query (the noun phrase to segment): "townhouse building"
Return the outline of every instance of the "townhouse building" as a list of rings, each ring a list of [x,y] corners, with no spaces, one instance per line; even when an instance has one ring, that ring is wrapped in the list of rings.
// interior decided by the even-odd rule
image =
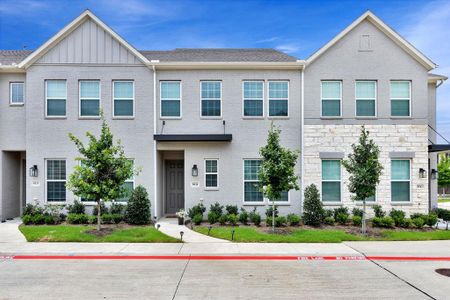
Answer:
[[[436,152],[449,150],[449,146],[436,144],[436,89],[447,77],[430,73],[436,65],[372,13],[366,12],[332,40],[305,61],[272,49],[178,49],[166,51],[138,51],[92,13],[88,9],[36,50],[0,50],[0,220],[18,216],[26,203],[67,204],[79,198],[66,189],[65,182],[76,164],[77,150],[68,137],[68,132],[82,138],[87,130],[98,136],[101,124],[100,115],[102,111],[116,139],[120,139],[126,154],[141,171],[125,183],[128,189],[142,184],[151,196],[152,213],[157,219],[202,202],[206,207],[215,202],[263,211],[269,203],[258,189],[259,148],[265,145],[269,126],[273,122],[280,127],[282,146],[301,152],[296,169],[302,189],[313,182],[320,188],[323,204],[331,208],[360,205],[352,200],[346,184],[349,176],[340,163],[351,152],[351,144],[356,143],[363,124],[381,149],[380,156],[384,169],[376,196],[367,200],[388,209],[399,208],[411,213],[429,211],[437,203]],[[302,213],[302,191],[285,191],[277,203],[281,213]],[[87,205],[94,205],[87,199],[80,199]]]

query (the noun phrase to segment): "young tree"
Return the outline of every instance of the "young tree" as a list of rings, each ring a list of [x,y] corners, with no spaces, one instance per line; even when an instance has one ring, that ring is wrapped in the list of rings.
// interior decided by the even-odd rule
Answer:
[[[294,189],[299,191],[298,180],[298,176],[295,175],[295,165],[299,155],[294,151],[284,148],[280,145],[279,136],[281,131],[272,123],[268,134],[267,145],[259,149],[262,161],[259,173],[259,177],[263,194],[272,202],[272,230],[275,231],[275,201],[281,198],[283,192]]]
[[[73,192],[77,196],[97,202],[97,230],[100,230],[101,222],[101,201],[108,201],[119,198],[124,194],[125,190],[123,186],[124,182],[133,175],[133,163],[125,157],[120,141],[115,145],[113,141],[113,136],[102,114],[102,124],[100,137],[97,139],[93,134],[86,132],[89,142],[86,146],[76,137],[70,132],[69,137],[75,144],[82,157],[75,158],[82,163],[75,167],[73,172],[69,177],[67,188]]]
[[[446,194],[446,189],[450,183],[450,160],[447,156],[442,156],[438,164],[438,185],[443,188],[443,193]]]
[[[345,168],[350,174],[348,187],[350,192],[354,194],[353,200],[359,201],[363,200],[363,210],[362,233],[366,235],[366,199],[375,195],[376,191],[376,186],[378,185],[383,168],[382,164],[379,161],[379,155],[380,151],[378,147],[371,138],[369,140],[369,132],[362,126],[358,144],[352,144],[353,153],[348,155],[348,160],[344,160],[342,163]]]
[[[304,223],[307,225],[316,226],[320,225],[324,217],[324,211],[322,202],[320,198],[320,194],[315,184],[311,184],[305,188],[304,193],[303,216]]]

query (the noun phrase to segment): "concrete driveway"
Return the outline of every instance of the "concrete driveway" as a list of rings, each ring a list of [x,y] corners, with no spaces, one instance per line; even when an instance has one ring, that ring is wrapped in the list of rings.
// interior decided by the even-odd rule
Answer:
[[[4,223],[0,223],[0,243],[22,243],[27,242],[25,238],[19,230],[18,228],[21,223],[22,223],[20,218],[17,218],[13,220],[9,220]]]

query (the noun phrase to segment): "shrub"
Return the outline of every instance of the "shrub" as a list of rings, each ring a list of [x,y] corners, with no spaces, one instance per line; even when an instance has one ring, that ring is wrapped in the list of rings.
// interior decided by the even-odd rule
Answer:
[[[60,221],[62,222],[66,221],[67,215],[63,213],[60,213],[59,216]]]
[[[241,208],[241,211],[239,215],[239,222],[245,225],[249,224],[248,223],[249,213],[243,208]]]
[[[272,217],[273,213],[273,208],[274,207],[270,206],[266,209],[266,217]],[[275,217],[277,217],[279,213],[278,208],[279,207],[275,205]]]
[[[339,224],[344,225],[348,222],[349,216],[349,215],[343,212],[339,212],[336,217],[335,219]]]
[[[228,216],[226,215],[222,215],[218,218],[220,219],[218,220],[221,225],[226,225],[226,224],[228,220]]]
[[[45,215],[43,214],[36,214],[32,216],[32,223],[36,225],[41,225],[45,223]]]
[[[210,212],[214,212],[219,218],[222,215],[223,211],[223,206],[221,205],[217,202],[213,204],[210,207]]]
[[[333,210],[333,216],[337,222],[338,220],[338,215],[341,214],[347,214],[345,215],[349,216],[348,208],[346,207],[338,207]]]
[[[272,225],[272,217],[267,217],[266,220],[266,225],[267,227],[271,227]]]
[[[401,227],[406,228],[411,228],[413,225],[413,220],[409,218],[404,218],[402,222],[400,224]],[[420,218],[419,219],[423,221],[422,222],[424,221]],[[395,220],[394,221],[395,223]]]
[[[110,205],[109,213],[112,214],[118,214],[123,215],[125,210],[125,205],[123,205],[119,203],[113,202],[111,206]]]
[[[202,223],[203,219],[203,215],[202,214],[198,214],[196,215],[192,218],[192,222],[196,225],[200,225]]]
[[[390,217],[374,217],[372,220],[372,226],[375,227],[393,228],[394,226],[394,220]]]
[[[121,214],[111,214],[112,216],[113,222],[114,224],[118,224],[123,221],[123,215]]]
[[[426,220],[424,220],[426,224],[427,225],[431,227],[433,227],[438,221],[438,216],[436,214],[432,213],[431,213],[426,216]]]
[[[33,216],[29,214],[26,214],[22,215],[22,221],[24,225],[29,225],[33,224]]]
[[[36,203],[36,205],[29,203],[28,203],[23,210],[23,214],[21,215],[25,216],[26,215],[33,216],[37,214],[42,214],[44,213],[44,209],[38,205]]]
[[[57,219],[56,221],[55,218],[51,215],[44,215],[44,223],[48,225],[53,225],[57,223]]]
[[[256,211],[256,208],[254,208],[254,209],[251,213],[250,211],[249,217],[250,221],[256,226],[259,226],[261,222],[261,218],[260,214]]]
[[[421,213],[413,213],[415,214],[411,214],[410,217],[411,219],[422,218],[422,219],[426,218],[426,215]]]
[[[354,226],[358,226],[358,227],[362,225],[362,217],[358,215],[354,215],[352,218],[352,222]]]
[[[400,226],[401,226],[405,218],[405,212],[400,210],[394,209],[392,209],[389,215],[394,221],[395,226],[399,227]]]
[[[85,208],[84,204],[77,200],[75,200],[72,205],[67,205],[67,207],[66,208],[69,214],[84,214],[85,212]]]
[[[229,214],[228,213],[227,218],[228,221],[231,225],[236,226],[236,225],[238,221],[238,216],[235,214]]]
[[[354,209],[353,207],[352,214],[353,216],[357,216],[361,217],[362,220],[363,214],[363,210],[359,208],[355,207]]]
[[[327,216],[326,218],[325,216],[323,223],[324,221],[324,224],[333,226],[335,222],[335,219],[331,216]]]
[[[319,226],[323,219],[324,213],[322,203],[320,199],[320,195],[316,185],[312,184],[305,188],[304,197],[305,198],[304,205],[303,219],[305,224],[313,226]]]
[[[423,218],[415,218],[411,220],[413,221],[412,222],[416,228],[420,229],[424,227],[425,221],[424,222]]]
[[[436,208],[435,210],[434,208],[434,213],[439,217],[437,218],[443,219],[443,217],[447,212],[448,210],[440,208]]]
[[[291,226],[298,226],[300,223],[301,219],[298,215],[291,213],[287,215],[287,223]]]
[[[127,223],[132,224],[138,225],[142,225],[150,223],[151,216],[150,209],[151,206],[147,191],[143,186],[139,185],[132,192],[127,205],[125,215],[125,219]]]
[[[199,203],[188,210],[188,216],[192,219],[197,215],[201,215],[203,219],[203,215],[206,210],[206,209],[202,203]]]
[[[238,207],[235,205],[227,205],[226,208],[226,210],[229,215],[234,214],[234,215],[238,215]]]
[[[386,216],[386,212],[384,211],[383,210],[381,205],[373,205],[372,208],[374,211],[375,217],[382,218]]]
[[[287,218],[283,216],[279,216],[275,218],[275,225],[276,227],[280,227],[285,226],[287,221],[286,219]]]
[[[87,224],[89,219],[88,215],[84,214],[79,214],[69,213],[67,217],[67,222],[71,224]]]
[[[103,201],[101,201],[100,204],[100,215],[103,216],[104,214],[108,214],[109,213],[108,209]],[[93,209],[92,215],[97,216],[98,212],[98,209],[96,204]]]
[[[112,214],[108,214],[110,213],[107,214],[103,214],[101,218],[102,223],[105,224],[112,224],[113,222],[113,218]]]
[[[97,216],[89,215],[88,216],[88,224],[96,224],[97,222]]]
[[[208,221],[210,224],[214,224],[215,223],[219,220],[220,216],[214,211],[210,211],[207,216]]]
[[[334,211],[330,209],[326,209],[325,211],[324,209],[324,218],[329,217],[333,217],[334,220]]]

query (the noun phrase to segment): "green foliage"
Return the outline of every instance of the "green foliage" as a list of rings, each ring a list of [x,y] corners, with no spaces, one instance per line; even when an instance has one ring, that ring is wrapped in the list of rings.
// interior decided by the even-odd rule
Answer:
[[[109,214],[109,210],[108,209],[103,201],[101,201],[100,204],[100,215],[102,216],[104,214]],[[94,206],[93,210],[92,215],[97,216],[98,212],[98,205],[97,205],[95,206]]]
[[[306,225],[316,226],[320,225],[324,217],[324,211],[322,203],[320,199],[320,195],[316,185],[312,184],[305,188],[304,197],[304,205],[303,220]]]
[[[201,215],[203,219],[203,215],[206,210],[206,209],[202,203],[199,203],[188,210],[188,216],[192,219],[197,215]]]
[[[249,214],[244,208],[241,208],[241,211],[239,215],[239,222],[245,225],[247,225],[248,224]]]
[[[382,218],[386,216],[386,213],[387,212],[383,211],[382,206],[377,204],[378,205],[373,205],[372,208],[374,211],[375,217]]]
[[[437,214],[431,213],[427,215],[426,220],[424,220],[426,224],[427,225],[431,227],[433,227],[438,221],[438,216],[436,215]]]
[[[334,210],[330,209],[324,209],[323,212],[323,216],[324,218],[329,217],[333,217],[334,219]]]
[[[214,224],[215,223],[219,220],[220,216],[220,215],[216,214],[218,213],[214,211],[210,211],[207,216],[208,221],[210,224]]]
[[[45,223],[45,215],[43,214],[36,214],[32,216],[32,223],[36,225],[41,225]]]
[[[85,205],[79,201],[77,200],[75,200],[72,205],[67,205],[67,207],[66,208],[69,214],[84,214],[85,212]]]
[[[335,222],[335,220],[332,216],[329,216],[325,217],[323,221],[324,223],[324,224],[328,225],[333,226]]]
[[[392,209],[389,215],[394,221],[396,227],[397,225],[397,227],[401,226],[405,218],[405,212],[401,210],[393,209]]]
[[[202,214],[198,214],[196,215],[192,218],[192,222],[196,225],[200,225],[202,223],[203,219],[203,215]]]
[[[362,224],[362,217],[358,215],[353,215],[352,220],[353,225],[356,226],[361,226]]]
[[[441,156],[438,165],[438,172],[439,176],[438,177],[438,185],[441,187],[445,187],[449,185],[450,183],[450,158],[449,158],[445,156]]]
[[[219,218],[223,213],[223,206],[221,205],[217,202],[213,204],[210,207],[210,212],[214,212]]]
[[[333,210],[333,216],[337,222],[338,220],[338,215],[340,214],[344,214],[348,216],[349,216],[348,208],[346,207],[338,207]]]
[[[297,214],[290,213],[289,215],[288,213],[286,220],[287,218],[287,223],[291,226],[297,226],[299,225],[301,220],[300,216],[296,215]]]
[[[412,220],[409,218],[404,218],[402,222],[399,225],[404,228],[411,228],[413,225],[413,220]],[[395,222],[395,219],[394,220]],[[422,221],[423,223],[423,220]]]
[[[150,208],[151,206],[147,191],[143,186],[139,185],[132,192],[127,205],[125,215],[125,219],[127,223],[131,224],[140,225],[149,224],[151,219],[151,215]]]
[[[44,223],[47,225],[52,225],[56,224],[57,221],[55,219],[52,215],[47,215],[49,214],[45,215],[44,216]]]
[[[275,217],[275,225],[276,227],[280,227],[285,226],[287,221],[286,217],[282,216],[277,216],[279,217]]]
[[[230,214],[238,215],[238,207],[235,205],[226,205],[226,208],[227,214],[232,215]]]
[[[363,214],[363,210],[359,208],[355,207],[354,209],[353,207],[352,214],[353,216],[357,216],[361,217],[362,220]]]
[[[261,222],[261,218],[260,214],[256,211],[256,206],[253,211],[249,213],[249,218],[251,223],[252,222],[255,226],[259,226]]]
[[[230,224],[231,225],[236,226],[238,221],[238,216],[235,214],[228,214],[227,217],[227,219]]]
[[[23,210],[23,215],[28,215],[33,216],[37,214],[43,214],[44,212],[44,208],[38,205],[39,204],[34,204],[28,203]]]
[[[265,221],[267,227],[273,226],[272,225],[272,217],[267,217],[266,219],[266,223]]]
[[[24,225],[29,225],[33,224],[33,215],[29,214],[25,214],[21,216],[23,217],[21,218]]]
[[[116,214],[123,215],[125,211],[125,205],[123,205],[119,203],[113,202],[111,206],[110,207],[109,212],[112,214]]]
[[[69,213],[67,217],[67,222],[70,224],[87,224],[89,219],[88,215],[84,214],[77,214]]]
[[[103,214],[102,217],[102,223],[105,224],[112,224],[113,222],[113,215],[108,213],[109,214]]]
[[[422,218],[416,218],[412,219],[412,221],[415,227],[419,229],[423,228],[423,227],[425,223],[424,219]]]
[[[222,214],[219,218],[219,220],[218,220],[221,225],[225,225],[226,224],[228,220],[228,217],[225,213],[223,216]]]
[[[273,215],[273,207],[274,206],[269,206],[266,210],[265,214],[267,218],[268,217],[272,217]],[[278,208],[277,204],[276,206],[275,204],[274,208],[275,206],[274,211],[275,209],[274,213],[275,217],[277,217],[279,213]]]
[[[410,217],[411,219],[422,218],[422,219],[426,217],[426,215],[421,213],[414,213],[410,215]]]
[[[343,213],[344,212],[339,212],[337,215],[335,220],[340,224],[343,225],[347,224],[347,223],[349,219],[349,214]]]
[[[372,220],[372,225],[375,227],[389,228],[393,228],[394,226],[394,220],[390,217],[374,217]]]
[[[97,220],[97,216],[92,215],[88,215],[88,224],[96,224]]]

